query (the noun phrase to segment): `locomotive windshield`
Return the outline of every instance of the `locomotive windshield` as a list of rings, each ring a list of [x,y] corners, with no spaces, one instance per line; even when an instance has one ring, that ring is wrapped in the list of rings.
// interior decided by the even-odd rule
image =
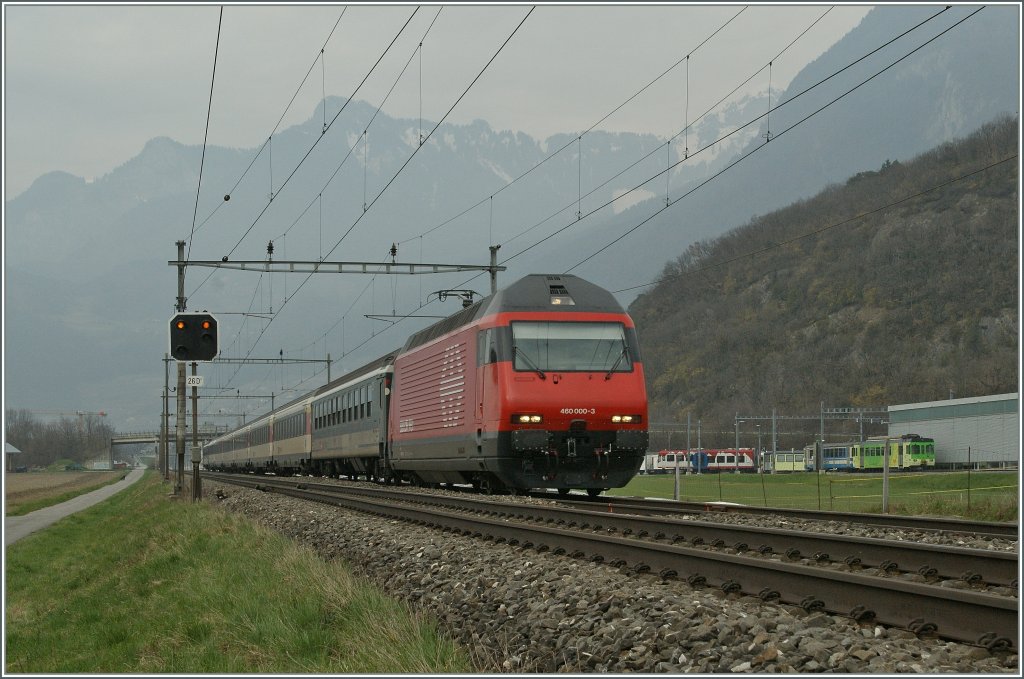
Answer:
[[[632,372],[633,364],[623,324],[611,322],[538,322],[516,321],[511,324],[512,330],[514,369],[521,371],[579,371]]]

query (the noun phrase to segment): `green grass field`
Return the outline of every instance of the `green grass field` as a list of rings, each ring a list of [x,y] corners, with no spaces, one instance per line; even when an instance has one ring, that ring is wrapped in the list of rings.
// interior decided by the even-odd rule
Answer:
[[[5,507],[7,516],[20,516],[58,504],[122,480],[128,473],[124,471],[110,472],[61,472],[6,475],[5,480]]]
[[[815,509],[849,512],[882,512],[882,474],[867,473],[716,474],[680,475],[680,499],[687,501],[727,501],[750,505],[786,508]],[[894,473],[890,475],[889,513],[945,516],[997,521],[1017,521],[1019,512],[1019,475],[1015,472],[952,472]],[[625,488],[609,490],[606,494],[674,498],[675,474],[637,475]]]
[[[249,521],[205,504],[168,500],[168,489],[152,471],[140,482],[110,499],[6,548],[6,673],[185,673],[189,674],[252,673],[473,673],[467,654],[437,632],[433,624],[350,575],[339,563],[325,563],[311,551]]]

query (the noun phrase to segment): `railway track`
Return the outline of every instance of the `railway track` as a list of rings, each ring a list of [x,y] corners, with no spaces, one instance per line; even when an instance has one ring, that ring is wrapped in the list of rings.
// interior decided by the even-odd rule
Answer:
[[[1020,526],[1016,523],[980,522],[949,518],[839,512],[819,510],[784,509],[718,502],[688,502],[620,496],[604,496],[593,498],[576,495],[560,495],[548,492],[530,494],[531,495],[581,507],[590,504],[612,505],[618,511],[628,511],[636,513],[678,514],[687,515],[705,515],[712,512],[739,513],[782,516],[801,519],[870,525],[879,527],[967,534],[984,537],[1018,539]]]
[[[503,542],[606,563],[665,578],[681,577],[694,586],[708,585],[801,607],[808,611],[821,610],[850,617],[991,648],[1014,647],[1018,634],[1018,603],[1015,598],[976,591],[982,582],[1016,587],[1017,555],[976,550],[904,543],[772,529],[756,530],[718,524],[698,524],[665,517],[629,515],[621,504],[601,513],[590,508],[573,508],[451,497],[364,486],[349,486],[276,478],[215,474],[208,478]],[[968,581],[966,588],[955,589],[893,577],[895,572],[917,563],[920,579],[954,578]],[[885,577],[859,572],[868,565]],[[831,561],[838,567],[824,568],[814,564]]]

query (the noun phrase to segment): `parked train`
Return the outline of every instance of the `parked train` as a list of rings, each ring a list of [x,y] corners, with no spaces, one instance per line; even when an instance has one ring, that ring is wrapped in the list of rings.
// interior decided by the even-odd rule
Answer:
[[[822,447],[821,468],[827,471],[881,471],[884,465],[886,436],[869,437],[862,442],[827,443]],[[889,437],[889,468],[893,471],[935,468],[935,447],[933,439],[922,437],[916,434],[908,434],[898,437]],[[802,458],[804,468],[808,471],[812,471],[816,468],[815,443],[804,448]]]
[[[679,470],[684,473],[729,472],[749,472],[757,470],[754,450],[749,448],[718,449],[662,450],[656,453],[650,453],[645,456],[643,471],[648,474],[673,473],[678,465]]]
[[[633,321],[608,291],[573,275],[530,275],[408,338],[404,346],[204,446],[206,468],[287,474],[347,475],[391,482],[471,484],[479,489],[520,491],[531,488],[585,489],[592,495],[627,484],[641,466],[648,443],[645,378]]]
[[[767,452],[763,454],[764,462],[764,471],[774,473],[803,472],[814,470],[814,462],[813,445],[810,450],[806,449],[785,451]]]

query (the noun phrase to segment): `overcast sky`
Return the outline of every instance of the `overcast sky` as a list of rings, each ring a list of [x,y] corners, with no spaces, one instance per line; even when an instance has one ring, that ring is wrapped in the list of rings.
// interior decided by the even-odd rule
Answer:
[[[13,198],[44,173],[59,169],[87,179],[99,178],[136,155],[149,139],[163,135],[186,144],[203,143],[216,50],[217,54],[208,142],[213,145],[251,148],[261,144],[275,127],[308,71],[310,75],[282,122],[282,128],[308,118],[323,95],[349,96],[414,11],[417,5],[225,5],[217,49],[219,4],[149,6],[4,4],[4,199]],[[519,130],[538,138],[584,131],[687,54],[691,54],[689,69],[678,67],[620,111],[607,118],[598,128],[671,136],[681,128],[687,99],[690,112],[701,111],[732,89],[739,73],[752,73],[772,59],[819,17],[826,15],[772,64],[772,88],[783,89],[802,67],[850,31],[871,8],[865,5],[550,5],[539,5],[447,120],[459,124],[482,118],[497,129]],[[357,97],[378,105],[410,57],[415,57],[383,110],[396,117],[440,119],[530,10],[531,5],[471,6],[423,4]],[[702,48],[697,46],[746,6],[744,11]],[[767,90],[767,76],[749,83],[750,92]]]

